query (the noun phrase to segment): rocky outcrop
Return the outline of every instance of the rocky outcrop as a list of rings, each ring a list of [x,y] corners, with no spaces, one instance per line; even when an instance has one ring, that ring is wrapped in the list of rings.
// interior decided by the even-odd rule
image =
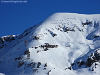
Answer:
[[[97,62],[100,63],[100,48],[96,49],[95,51],[91,52],[87,59],[86,58],[86,62],[85,60],[78,61],[74,61],[76,62],[72,64],[72,66],[76,66],[80,68],[84,67],[82,66],[87,67],[92,67],[91,70],[91,71],[95,71],[94,70],[98,64],[96,64]]]
[[[15,36],[13,35],[7,35],[9,36],[5,36],[1,38],[0,39],[0,49],[1,49],[5,46],[6,46],[5,42],[10,42],[14,40],[15,40]]]

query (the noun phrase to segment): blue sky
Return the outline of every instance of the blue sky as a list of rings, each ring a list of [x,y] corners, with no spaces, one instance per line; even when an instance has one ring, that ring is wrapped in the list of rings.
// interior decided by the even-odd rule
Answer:
[[[54,13],[59,12],[68,12],[72,13],[89,14],[100,14],[100,0],[27,0],[27,3],[0,3],[0,37],[3,36],[8,35],[12,35],[12,34],[16,35],[21,34],[24,30],[37,24],[43,21],[48,17]]]

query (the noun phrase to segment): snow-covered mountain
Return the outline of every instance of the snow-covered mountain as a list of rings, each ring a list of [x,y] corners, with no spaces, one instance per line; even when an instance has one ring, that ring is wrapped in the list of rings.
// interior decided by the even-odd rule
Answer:
[[[43,22],[42,22],[39,24],[29,28],[25,30],[22,34],[18,35],[14,35],[4,36],[0,38],[0,74],[3,75],[100,75],[100,71],[99,73],[100,67],[100,14],[88,15],[72,13],[56,13],[52,15]]]

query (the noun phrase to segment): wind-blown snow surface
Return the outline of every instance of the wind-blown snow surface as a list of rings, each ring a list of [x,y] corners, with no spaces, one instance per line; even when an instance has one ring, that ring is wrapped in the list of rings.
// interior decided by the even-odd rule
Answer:
[[[0,38],[0,72],[1,74],[10,75],[54,75],[100,75],[100,71],[99,73],[100,67],[100,22],[100,14],[90,15],[79,14],[71,13],[55,13],[43,22],[30,28],[25,30],[21,35],[13,35],[5,36]]]

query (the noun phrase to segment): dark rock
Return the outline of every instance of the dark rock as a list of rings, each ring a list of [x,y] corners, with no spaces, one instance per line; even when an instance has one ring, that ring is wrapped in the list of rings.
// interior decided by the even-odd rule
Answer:
[[[49,75],[49,74],[51,71],[52,70],[48,71],[47,75]]]
[[[86,62],[83,61],[79,62],[79,67],[81,67],[81,66],[86,64],[84,63]]]
[[[82,26],[92,24],[92,22],[86,22],[81,24],[84,25]]]
[[[23,61],[19,61],[18,66],[19,67],[20,67],[25,63]]]
[[[40,39],[39,36],[34,36],[34,37],[35,40],[39,40]]]
[[[46,48],[43,50],[46,51],[50,49]]]
[[[18,58],[15,58],[15,60],[19,60],[23,58],[20,57],[16,57]]]
[[[42,69],[45,70],[46,70],[46,68]]]
[[[94,36],[94,38],[96,38],[100,37],[100,36]]]
[[[57,34],[53,34],[53,37],[57,36]]]
[[[42,62],[38,62],[37,67],[38,69],[40,67],[41,63]]]
[[[36,50],[38,47],[35,47]]]
[[[0,44],[3,44],[4,43],[3,38],[0,38]]]
[[[67,68],[71,70],[71,67],[69,67]]]
[[[27,50],[23,53],[25,54],[29,54],[30,53],[29,50]]]
[[[47,63],[43,66],[46,67],[47,67]]]
[[[35,72],[39,69],[33,69],[33,72]]]
[[[30,59],[30,54],[29,50],[26,50],[24,53],[24,55],[27,55],[27,58]]]

